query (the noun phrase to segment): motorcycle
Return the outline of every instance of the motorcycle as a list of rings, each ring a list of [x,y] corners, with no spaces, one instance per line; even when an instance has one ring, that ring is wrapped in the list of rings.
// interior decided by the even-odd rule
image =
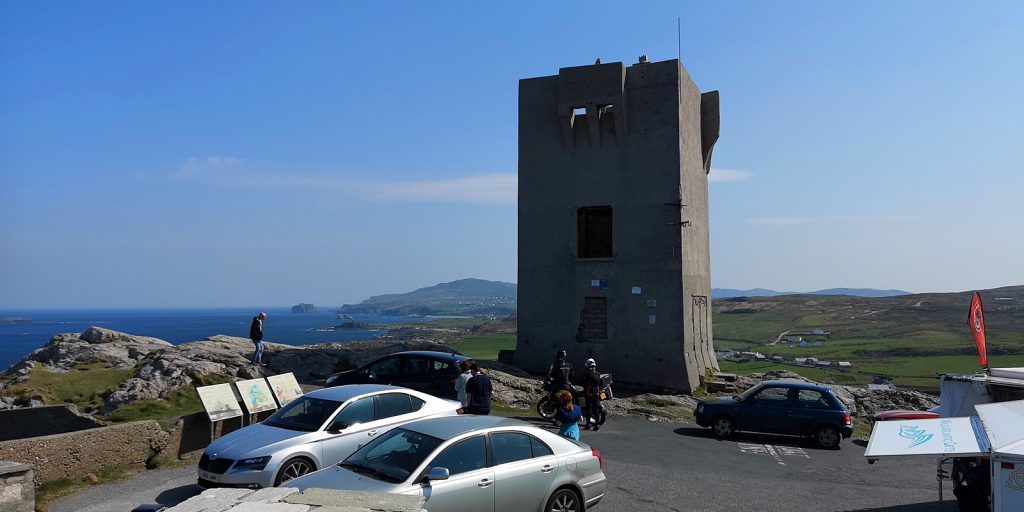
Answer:
[[[543,389],[548,393],[542,396],[536,405],[536,410],[539,416],[552,422],[558,405],[554,395],[561,389],[553,387],[552,383],[545,381]],[[607,417],[607,409],[603,401],[614,398],[611,390],[612,378],[612,374],[600,374],[605,383],[601,394],[600,415],[595,420],[598,425],[603,425]],[[571,392],[573,397],[573,403],[578,405],[583,396],[582,389],[576,386],[572,386]]]

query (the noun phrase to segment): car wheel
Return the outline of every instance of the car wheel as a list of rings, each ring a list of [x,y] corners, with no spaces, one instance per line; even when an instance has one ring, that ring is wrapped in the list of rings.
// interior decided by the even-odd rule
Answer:
[[[829,425],[825,425],[818,428],[815,432],[814,439],[819,446],[826,449],[833,449],[838,448],[841,440],[841,437],[837,429],[833,426]]]
[[[715,436],[721,439],[725,439],[730,437],[736,432],[736,426],[734,420],[727,416],[717,416],[712,423],[712,430]]]
[[[578,495],[570,489],[563,488],[556,491],[548,501],[545,512],[584,512],[584,507]]]
[[[316,469],[314,464],[308,459],[302,457],[298,457],[286,461],[279,472],[275,481],[275,486],[279,486],[289,481],[312,472]]]

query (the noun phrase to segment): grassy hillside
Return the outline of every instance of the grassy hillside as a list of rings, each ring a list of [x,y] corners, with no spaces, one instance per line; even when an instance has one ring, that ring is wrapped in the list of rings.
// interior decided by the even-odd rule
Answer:
[[[937,386],[936,375],[947,372],[971,372],[979,369],[975,350],[966,322],[971,293],[919,294],[879,298],[799,295],[714,300],[713,304],[715,348],[759,351],[767,356],[781,355],[788,360],[798,357],[851,361],[855,371],[841,374],[836,370],[799,369],[795,370],[809,377],[830,377],[825,381],[857,383],[871,382],[876,376],[892,377],[898,385],[933,388]],[[990,366],[1024,366],[1024,285],[983,291]],[[794,366],[752,362],[723,364],[724,368],[742,373],[762,371],[767,367],[794,370]],[[800,347],[793,343],[775,342],[785,331],[809,341],[822,341],[821,347]],[[812,334],[817,327],[827,334]]]
[[[516,309],[517,288],[516,284],[476,279],[464,279],[419,289],[409,293],[374,296],[356,305],[344,305],[339,311],[346,314],[365,313],[392,315],[465,315],[498,318],[514,314]]]

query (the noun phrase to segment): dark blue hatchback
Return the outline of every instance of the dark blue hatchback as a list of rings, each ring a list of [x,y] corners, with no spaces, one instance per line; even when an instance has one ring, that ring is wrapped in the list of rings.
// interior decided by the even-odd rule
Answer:
[[[696,423],[703,427],[710,427],[718,438],[728,438],[738,431],[751,431],[812,437],[823,448],[838,448],[842,439],[851,437],[853,430],[850,412],[828,387],[797,381],[766,381],[737,396],[716,398],[699,402],[695,412]]]

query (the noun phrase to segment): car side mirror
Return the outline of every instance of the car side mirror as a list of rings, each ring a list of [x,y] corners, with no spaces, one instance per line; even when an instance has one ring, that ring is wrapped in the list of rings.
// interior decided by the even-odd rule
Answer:
[[[339,432],[349,427],[348,423],[341,422],[337,422],[329,425],[328,431],[333,432]]]
[[[432,467],[428,472],[425,479],[428,481],[441,480],[446,480],[450,478],[450,473],[448,469],[443,467]]]

